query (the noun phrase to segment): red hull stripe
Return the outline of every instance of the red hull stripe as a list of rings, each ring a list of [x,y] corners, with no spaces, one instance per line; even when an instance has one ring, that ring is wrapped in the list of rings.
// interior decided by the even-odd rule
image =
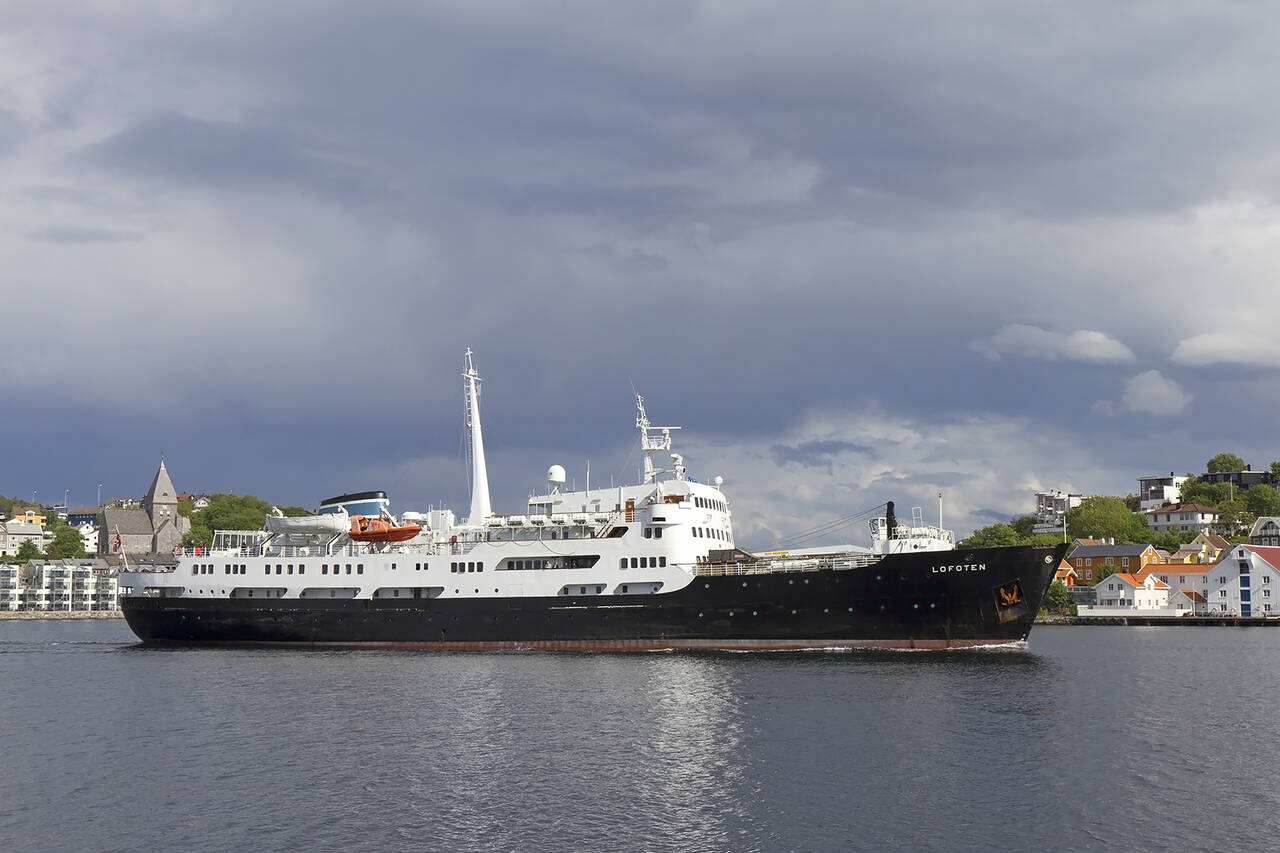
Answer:
[[[915,650],[940,650],[998,646],[1022,648],[1026,640],[996,639],[949,639],[809,640],[714,640],[680,639],[578,640],[443,642],[267,642],[235,641],[178,641],[182,645],[218,645],[406,650],[473,651],[489,652],[500,651],[645,652],[687,650],[726,651],[802,651],[858,649]]]

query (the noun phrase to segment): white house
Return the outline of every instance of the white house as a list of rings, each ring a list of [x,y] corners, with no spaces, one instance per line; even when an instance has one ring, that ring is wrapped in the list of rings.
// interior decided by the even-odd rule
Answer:
[[[1175,598],[1182,593],[1189,593],[1183,597],[1187,603],[1196,595],[1207,600],[1209,587],[1208,575],[1216,566],[1210,563],[1198,564],[1173,564],[1148,567],[1150,574],[1170,588],[1170,605],[1176,606]],[[1203,603],[1199,609],[1204,611]]]
[[[1179,504],[1150,510],[1146,512],[1148,528],[1159,533],[1166,533],[1175,528],[1206,533],[1217,532],[1221,524],[1220,514],[1217,509],[1196,504]]]
[[[1280,567],[1280,547],[1270,546],[1237,545],[1230,550],[1208,575],[1207,607],[1212,615],[1250,616],[1280,616]]]
[[[1097,603],[1093,605],[1079,605],[1076,613],[1081,616],[1175,616],[1185,614],[1185,610],[1180,614],[1170,603],[1170,586],[1150,573],[1133,574],[1127,573],[1119,573],[1108,576],[1094,585]]]
[[[1280,518],[1274,517],[1260,516],[1256,520],[1249,534],[1250,545],[1273,546],[1280,546]]]
[[[40,524],[16,518],[7,522],[0,524],[0,555],[7,556],[16,556],[23,542],[30,541],[38,548],[43,548],[43,530]]]
[[[0,611],[14,611],[19,609],[21,598],[21,589],[20,566],[12,564],[0,564]]]
[[[1170,597],[1170,606],[1181,615],[1207,615],[1207,600],[1204,594],[1188,589],[1171,590]]]
[[[1187,480],[1187,476],[1175,476],[1171,473],[1168,477],[1158,476],[1138,478],[1139,510],[1143,512],[1158,508],[1166,504],[1177,503],[1180,499],[1182,486]]]

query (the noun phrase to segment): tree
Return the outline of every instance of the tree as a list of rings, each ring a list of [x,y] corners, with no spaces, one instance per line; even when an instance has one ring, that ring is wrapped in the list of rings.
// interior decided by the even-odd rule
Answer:
[[[238,496],[220,493],[210,496],[208,506],[191,514],[191,531],[184,539],[184,544],[208,546],[212,544],[214,530],[258,530],[262,528],[265,517],[270,511],[271,505],[255,496]]]
[[[22,563],[26,563],[41,556],[39,547],[32,540],[26,539],[20,544],[16,554],[17,560]]]
[[[1033,531],[1034,527],[1038,521],[1037,517],[1033,515],[1024,515],[1010,520],[1009,525],[1018,535],[1021,540],[1025,540],[1033,536]]]
[[[1055,580],[1050,586],[1046,594],[1042,609],[1051,615],[1072,615],[1072,608],[1066,586],[1060,581]]]
[[[1253,486],[1241,495],[1244,500],[1250,514],[1254,516],[1280,516],[1280,495],[1272,487],[1262,484],[1258,484]]]
[[[1228,535],[1233,535],[1239,532],[1241,528],[1251,526],[1255,519],[1250,516],[1248,507],[1244,500],[1236,496],[1234,499],[1222,502],[1219,506],[1221,524]]]
[[[971,535],[964,540],[964,544],[973,547],[982,547],[1005,546],[1022,544],[1022,538],[1009,524],[992,524],[974,531]]]
[[[84,542],[79,530],[65,524],[54,528],[54,538],[45,549],[45,556],[50,559],[85,557]]]
[[[1209,473],[1237,472],[1246,470],[1246,464],[1242,458],[1235,454],[1223,452],[1216,455],[1207,461],[1205,470]]]
[[[1270,471],[1273,476],[1278,480],[1280,480],[1280,461],[1274,461],[1270,463]]]
[[[1199,479],[1186,481],[1181,490],[1181,502],[1187,504],[1198,504],[1215,508],[1228,499],[1229,487],[1227,483],[1209,483]]]
[[[1114,538],[1117,542],[1134,543],[1145,543],[1151,536],[1144,516],[1130,511],[1122,498],[1107,496],[1094,496],[1084,500],[1080,505],[1066,511],[1068,534],[1074,538]]]

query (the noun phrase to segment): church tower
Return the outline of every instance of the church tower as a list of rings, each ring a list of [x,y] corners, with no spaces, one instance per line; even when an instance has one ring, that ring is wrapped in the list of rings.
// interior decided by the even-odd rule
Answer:
[[[181,542],[183,530],[182,520],[177,513],[177,494],[162,458],[159,468],[143,500],[142,508],[150,518],[153,536],[152,551],[158,553],[167,553],[177,544]]]

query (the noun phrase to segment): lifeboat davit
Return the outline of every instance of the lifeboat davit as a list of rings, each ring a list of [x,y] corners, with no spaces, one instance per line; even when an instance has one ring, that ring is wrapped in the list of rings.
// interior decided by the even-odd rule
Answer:
[[[351,522],[349,536],[352,540],[364,542],[401,542],[414,538],[422,529],[420,525],[408,524],[396,525],[384,519],[361,516],[353,516]]]

